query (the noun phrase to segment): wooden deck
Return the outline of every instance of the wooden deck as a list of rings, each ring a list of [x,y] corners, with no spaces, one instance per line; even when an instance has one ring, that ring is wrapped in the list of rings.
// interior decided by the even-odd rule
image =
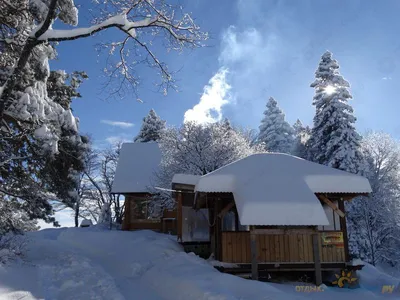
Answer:
[[[314,262],[312,244],[312,236],[308,234],[280,235],[267,235],[259,234],[257,237],[257,261],[260,263],[310,263]],[[244,232],[222,232],[222,261],[232,263],[251,263],[250,240],[250,232],[242,231]],[[321,263],[341,263],[345,262],[345,251],[344,247],[337,247],[333,245],[323,245],[321,236],[324,232],[320,232],[319,235],[321,259]]]

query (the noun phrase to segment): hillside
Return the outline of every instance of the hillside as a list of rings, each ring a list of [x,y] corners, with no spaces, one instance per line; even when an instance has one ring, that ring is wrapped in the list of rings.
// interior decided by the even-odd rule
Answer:
[[[39,299],[144,299],[149,300],[156,299],[231,300],[260,299],[270,300],[305,299],[339,299],[343,300],[356,298],[365,299],[395,299],[396,295],[381,294],[381,286],[385,284],[398,285],[399,280],[377,271],[374,267],[367,265],[361,273],[361,288],[354,290],[324,287],[324,292],[312,293],[296,292],[295,284],[275,284],[251,281],[218,272],[207,262],[192,254],[185,254],[180,245],[176,243],[173,237],[148,231],[132,232],[108,231],[94,227],[90,228],[74,228],[48,229],[28,234],[27,252],[23,262],[14,262],[6,266],[0,266],[0,299],[22,299],[26,300]]]

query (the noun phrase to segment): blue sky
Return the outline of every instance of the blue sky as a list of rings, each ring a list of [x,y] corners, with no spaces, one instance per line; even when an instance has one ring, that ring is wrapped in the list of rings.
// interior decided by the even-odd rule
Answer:
[[[105,56],[97,56],[95,47],[98,42],[113,40],[116,31],[106,32],[91,38],[62,43],[58,47],[59,58],[52,63],[52,69],[85,70],[91,78],[80,87],[83,98],[74,101],[73,108],[79,118],[82,132],[91,134],[98,145],[106,145],[108,140],[133,138],[140,126],[142,117],[152,108],[171,125],[180,124],[183,120],[185,112],[198,103],[211,78],[223,69],[229,69],[222,84],[222,89],[230,88],[227,93],[221,91],[221,80],[208,87],[210,95],[207,102],[219,103],[222,94],[226,104],[221,107],[222,115],[230,118],[235,124],[257,129],[268,97],[275,96],[291,124],[299,117],[304,123],[311,124],[314,110],[311,104],[314,90],[308,86],[313,80],[315,70],[323,52],[329,48],[341,65],[341,72],[352,85],[353,105],[358,119],[357,127],[361,133],[367,129],[382,130],[400,138],[400,123],[396,121],[400,105],[397,99],[400,58],[400,41],[398,34],[400,27],[400,1],[319,1],[225,0],[214,1],[204,0],[181,1],[186,10],[192,12],[203,30],[210,32],[211,38],[207,43],[208,47],[186,52],[182,54],[172,53],[167,54],[160,46],[154,49],[173,70],[180,70],[176,75],[180,89],[179,93],[172,91],[166,97],[156,92],[147,85],[139,89],[140,97],[145,103],[136,102],[134,96],[127,95],[124,99],[107,99],[107,94],[101,92],[104,79]],[[84,25],[90,17],[86,12],[91,3],[81,0],[76,2],[82,6],[79,24]],[[112,126],[100,120],[134,123],[131,127]],[[146,70],[141,74],[143,81],[153,81],[155,74]]]
[[[397,119],[400,108],[398,97],[400,70],[400,39],[398,34],[400,29],[400,1],[337,0],[333,1],[313,0],[292,1],[262,0],[184,0],[180,2],[196,19],[201,28],[211,34],[207,47],[182,53],[166,53],[162,47],[155,47],[154,51],[174,70],[180,70],[176,75],[180,89],[179,93],[172,91],[166,96],[156,92],[146,83],[154,80],[154,73],[145,70],[140,74],[145,84],[139,91],[143,103],[135,101],[134,95],[128,95],[123,99],[107,99],[107,94],[101,92],[104,79],[105,56],[98,56],[95,47],[99,42],[113,40],[116,36],[115,31],[104,32],[93,37],[75,41],[64,42],[58,46],[58,60],[51,62],[52,69],[85,70],[91,78],[81,86],[82,98],[73,102],[74,113],[80,118],[80,128],[83,133],[89,133],[100,148],[117,139],[131,140],[137,133],[143,118],[152,107],[169,125],[179,125],[183,120],[186,112],[202,101],[200,105],[185,115],[192,119],[205,120],[206,109],[215,109],[221,116],[230,118],[234,124],[254,128],[258,127],[267,99],[271,96],[275,97],[291,124],[298,118],[311,126],[315,108],[311,104],[314,91],[309,86],[314,78],[314,73],[323,52],[329,49],[340,63],[342,75],[351,83],[352,102],[357,120],[357,129],[362,133],[369,129],[385,131],[400,139],[400,123]],[[76,0],[81,6],[80,25],[86,25],[90,16],[86,13],[92,1]],[[111,122],[126,122],[125,126]]]

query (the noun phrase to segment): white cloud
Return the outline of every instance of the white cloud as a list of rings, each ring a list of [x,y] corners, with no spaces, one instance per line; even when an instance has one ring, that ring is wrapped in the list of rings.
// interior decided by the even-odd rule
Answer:
[[[101,123],[105,124],[122,128],[129,128],[134,126],[134,124],[129,122],[117,121],[105,120],[101,120]]]
[[[118,134],[120,135],[115,135],[107,137],[105,140],[108,143],[114,145],[120,142],[131,142],[133,138],[126,134]]]
[[[261,28],[245,27],[242,31],[232,25],[223,32],[221,40],[221,49],[218,60],[219,62],[219,70],[210,80],[206,86],[198,104],[185,112],[184,121],[196,121],[200,123],[206,123],[221,120],[223,106],[235,104],[237,98],[241,107],[231,106],[232,112],[241,117],[248,115],[256,115],[260,109],[252,106],[257,101],[265,102],[267,98],[265,91],[270,89],[270,68],[275,62],[276,58],[282,50],[281,41],[273,31],[266,31]]]
[[[223,33],[221,45],[221,52],[219,58],[220,64],[232,69],[243,71],[247,74],[256,71],[264,71],[273,61],[276,44],[278,40],[277,36],[272,33],[265,34],[261,31],[255,28],[248,28],[240,32],[235,26],[231,26]],[[238,72],[234,72],[234,75],[243,74]],[[243,83],[247,84],[249,80]]]
[[[383,77],[382,80],[392,80],[392,78],[390,77]]]
[[[193,108],[186,111],[184,115],[184,122],[193,121],[197,122],[202,124],[215,122],[221,120],[222,116],[222,107],[228,103],[229,103],[231,98],[229,92],[231,86],[227,82],[226,76],[229,71],[225,68],[220,68],[218,72],[210,79],[209,83],[205,87],[202,95],[198,104],[196,104]]]

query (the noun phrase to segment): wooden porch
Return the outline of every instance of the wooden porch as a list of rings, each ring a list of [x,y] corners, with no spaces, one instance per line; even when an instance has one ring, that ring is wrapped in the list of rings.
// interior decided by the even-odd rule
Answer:
[[[256,237],[256,256],[258,264],[281,263],[279,264],[302,263],[314,263],[312,235],[308,234],[277,235],[259,234]],[[222,252],[221,261],[230,263],[243,264],[250,264],[252,259],[251,254],[250,232],[246,231],[240,232],[222,232],[221,241]],[[321,263],[346,263],[344,245],[334,246],[336,245],[324,245],[323,241],[324,235],[335,233],[340,237],[341,231],[329,231],[325,232],[318,232],[319,247],[320,259]]]
[[[232,194],[228,193],[209,193],[205,195],[199,195],[198,204],[202,207],[208,207],[210,218],[210,235],[211,249],[216,259],[225,263],[233,263],[239,265],[241,271],[251,266],[252,278],[257,279],[260,271],[281,271],[285,272],[308,271],[315,272],[316,276],[315,280],[319,285],[322,281],[321,276],[322,271],[345,268],[349,260],[344,201],[349,200],[356,195],[338,194],[330,194],[328,199],[328,195],[316,194],[329,218],[329,226],[250,226],[246,229],[241,227],[238,216],[238,212]],[[234,215],[234,224],[232,229],[224,230],[224,221],[228,214]]]

